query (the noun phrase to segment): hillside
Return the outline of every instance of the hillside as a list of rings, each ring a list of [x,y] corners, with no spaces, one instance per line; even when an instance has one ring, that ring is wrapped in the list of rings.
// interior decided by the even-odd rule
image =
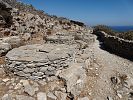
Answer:
[[[24,4],[16,1],[17,0],[0,0],[0,99],[3,100],[132,100],[133,98],[132,88],[133,84],[133,62],[127,59],[117,56],[106,51],[101,48],[102,42],[97,41],[97,36],[93,34],[93,29],[87,27],[84,23],[67,19],[62,17],[52,16],[47,14],[43,11],[37,10],[31,5]]]

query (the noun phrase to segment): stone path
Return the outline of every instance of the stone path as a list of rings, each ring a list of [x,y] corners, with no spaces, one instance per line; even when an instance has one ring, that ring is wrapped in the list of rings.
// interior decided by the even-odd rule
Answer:
[[[115,55],[108,52],[100,48],[99,42],[97,40],[92,46],[92,50],[94,54],[94,57],[98,65],[101,66],[98,72],[98,77],[93,80],[93,79],[90,81],[94,83],[92,88],[91,89],[91,98],[96,98],[93,100],[131,100],[133,99],[130,92],[132,92],[133,80],[133,62],[132,62],[128,60]],[[116,79],[116,84],[114,85],[111,81],[111,77],[115,77]],[[123,77],[124,76],[128,79],[123,79],[119,77]],[[124,87],[123,85],[127,84]],[[122,83],[123,81],[125,84]],[[128,85],[130,86],[126,87]],[[122,85],[121,87],[120,84]],[[130,83],[129,81],[130,79]],[[90,90],[90,87],[89,88]]]

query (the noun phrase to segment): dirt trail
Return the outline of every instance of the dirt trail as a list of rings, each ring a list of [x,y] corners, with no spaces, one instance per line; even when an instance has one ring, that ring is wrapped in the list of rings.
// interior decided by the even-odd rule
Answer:
[[[126,100],[121,98],[119,98],[116,94],[112,87],[111,79],[109,79],[113,76],[123,75],[125,74],[133,78],[133,62],[132,62],[128,60],[117,56],[113,54],[111,54],[108,52],[100,48],[99,42],[97,39],[96,41],[92,46],[92,50],[94,54],[94,58],[95,58],[97,63],[101,66],[98,73],[98,77],[94,80],[92,81],[95,82],[93,87],[92,90],[92,94],[91,96],[92,100],[113,100],[111,99],[107,99],[107,97],[110,97],[114,99],[115,100]],[[93,99],[94,98],[96,99]]]

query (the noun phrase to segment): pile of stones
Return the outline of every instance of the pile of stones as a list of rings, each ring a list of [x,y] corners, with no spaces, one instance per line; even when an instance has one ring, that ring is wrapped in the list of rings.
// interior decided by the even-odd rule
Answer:
[[[72,34],[67,33],[69,34],[60,33],[56,33],[58,34],[51,35],[47,37],[46,38],[46,42],[49,43],[63,44],[70,44],[74,42],[74,36],[72,36]]]
[[[46,43],[50,43],[61,44],[68,44],[69,45],[74,44],[78,44],[76,43],[81,44],[81,42],[80,42],[81,40],[83,45],[83,42],[87,44],[88,45],[94,42],[95,41],[93,35],[90,34],[90,32],[87,32],[83,33],[85,32],[77,33],[67,33],[59,32],[53,35],[47,36],[45,40],[46,40]]]
[[[16,47],[19,47],[22,43],[21,39],[19,38],[21,37],[15,36],[10,36],[12,37],[8,37],[0,38],[0,56],[4,56],[7,52]]]
[[[121,75],[119,73],[119,75],[112,77],[111,76],[112,87],[116,92],[117,96],[121,99],[126,100],[133,100],[133,87],[132,89],[133,85],[133,78],[128,75],[125,74]]]

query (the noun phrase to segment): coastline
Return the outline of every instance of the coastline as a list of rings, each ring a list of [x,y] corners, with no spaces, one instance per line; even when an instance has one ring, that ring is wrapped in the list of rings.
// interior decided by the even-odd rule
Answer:
[[[133,30],[133,26],[109,26],[110,28],[116,31],[121,32],[125,32]]]

